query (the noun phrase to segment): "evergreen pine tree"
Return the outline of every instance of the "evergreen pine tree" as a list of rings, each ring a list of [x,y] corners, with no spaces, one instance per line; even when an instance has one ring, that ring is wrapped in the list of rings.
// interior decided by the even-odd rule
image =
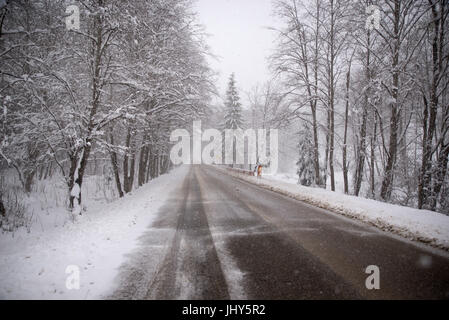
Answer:
[[[314,177],[314,171],[313,154],[314,156],[313,142],[311,129],[306,122],[303,127],[298,133],[299,135],[299,144],[298,142],[299,157],[297,163],[298,184],[309,186],[315,184]]]
[[[242,129],[243,125],[241,105],[239,101],[240,99],[237,90],[235,80],[235,76],[233,72],[229,78],[228,87],[226,92],[225,107],[225,112],[224,119],[223,130],[227,129],[231,129],[233,130],[238,129]],[[236,154],[237,152],[234,138],[232,149],[233,157],[233,164],[230,166],[233,167],[236,160]],[[225,145],[223,145],[223,157],[225,157]],[[223,134],[224,137],[224,131]]]
[[[228,88],[226,93],[225,108],[225,118],[224,129],[237,129],[242,128],[243,124],[241,103],[239,101],[240,99],[237,90],[235,81],[235,77],[234,73],[232,73],[229,80],[228,84]]]

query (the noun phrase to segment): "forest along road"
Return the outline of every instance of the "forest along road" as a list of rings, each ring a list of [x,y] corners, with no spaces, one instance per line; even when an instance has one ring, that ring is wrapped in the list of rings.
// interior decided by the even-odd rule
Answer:
[[[121,299],[338,299],[415,299],[428,298],[449,299],[449,255],[444,252],[405,240],[362,223],[309,205],[237,179],[211,166],[191,166],[189,173],[169,202],[161,209],[157,220],[140,239],[139,248],[129,256],[129,260],[121,269],[118,288],[111,297]],[[380,271],[380,289],[367,289],[365,282],[370,275],[365,272],[369,265],[378,266]]]

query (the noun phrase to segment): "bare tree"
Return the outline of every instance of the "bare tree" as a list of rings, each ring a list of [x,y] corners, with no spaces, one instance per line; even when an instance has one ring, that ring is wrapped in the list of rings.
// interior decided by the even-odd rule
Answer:
[[[392,191],[394,175],[394,166],[396,162],[398,150],[398,144],[403,132],[399,132],[404,98],[409,92],[410,88],[404,87],[405,77],[405,71],[412,60],[417,49],[421,44],[424,34],[418,30],[418,23],[425,12],[422,7],[422,3],[410,0],[384,0],[382,8],[382,13],[384,17],[381,21],[380,28],[377,32],[383,41],[383,45],[387,51],[390,60],[390,64],[384,66],[386,73],[390,75],[390,80],[382,82],[384,87],[390,97],[389,105],[391,113],[389,124],[389,136],[388,147],[386,151],[385,169],[380,193],[380,197],[385,200],[390,199]]]
[[[308,2],[306,7],[301,1],[295,0],[284,0],[275,2],[276,13],[286,24],[286,28],[278,30],[273,29],[278,35],[278,47],[276,52],[271,56],[270,61],[271,65],[277,74],[284,78],[289,93],[296,99],[305,95],[307,98],[296,103],[296,110],[300,110],[304,106],[308,105],[310,108],[314,147],[313,158],[315,176],[314,183],[318,185],[325,186],[325,181],[321,177],[319,147],[319,126],[317,111],[318,113],[319,91],[319,75],[320,53],[322,45],[320,34],[322,21],[321,22],[322,0],[315,0],[311,6]],[[307,14],[301,14],[301,10]]]
[[[435,210],[441,189],[441,186],[444,181],[447,163],[448,149],[446,141],[446,136],[448,123],[447,116],[447,105],[444,107],[444,100],[447,93],[448,50],[447,45],[447,19],[449,12],[449,7],[446,1],[427,0],[430,8],[429,19],[429,35],[426,39],[425,44],[429,46],[429,51],[425,51],[424,58],[430,57],[430,61],[425,71],[426,86],[421,87],[423,100],[422,127],[423,134],[422,145],[422,156],[421,169],[418,187],[418,207],[423,209],[423,207]],[[442,119],[439,139],[434,139],[437,134],[437,117],[439,113]],[[432,171],[434,174],[434,182],[432,185]],[[434,157],[436,165],[431,164]]]

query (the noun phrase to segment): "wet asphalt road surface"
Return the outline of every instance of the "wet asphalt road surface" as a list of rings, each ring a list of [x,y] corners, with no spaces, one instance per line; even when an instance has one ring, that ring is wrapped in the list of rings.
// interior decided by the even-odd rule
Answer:
[[[139,246],[127,256],[127,261],[121,268],[117,282],[117,288],[110,297],[114,299],[449,299],[449,255],[445,252],[405,240],[362,223],[312,206],[239,180],[211,166],[191,166],[185,180],[180,183],[177,191],[158,213],[158,218],[139,239]],[[380,289],[368,290],[365,284],[368,275],[365,269],[371,265],[377,266],[380,271]]]

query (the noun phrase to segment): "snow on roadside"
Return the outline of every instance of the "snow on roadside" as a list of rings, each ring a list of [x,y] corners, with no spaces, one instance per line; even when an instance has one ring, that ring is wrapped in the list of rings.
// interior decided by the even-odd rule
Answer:
[[[33,232],[29,234],[16,234],[13,239],[10,234],[0,234],[0,299],[97,299],[107,295],[113,286],[114,279],[124,259],[124,255],[134,248],[138,238],[154,220],[159,209],[188,172],[188,166],[182,166],[160,177],[120,199],[111,203],[93,205],[74,222],[42,232]],[[66,271],[67,266],[74,266],[79,269],[80,281],[80,289],[67,289],[66,284],[76,273],[70,268]]]
[[[318,188],[306,187],[291,182],[281,181],[275,176],[257,177],[246,175],[239,172],[218,168],[235,177],[287,196],[336,213],[361,220],[385,231],[391,232],[412,240],[418,241],[449,251],[449,216],[444,215],[436,212],[395,205],[369,199],[342,194]]]

